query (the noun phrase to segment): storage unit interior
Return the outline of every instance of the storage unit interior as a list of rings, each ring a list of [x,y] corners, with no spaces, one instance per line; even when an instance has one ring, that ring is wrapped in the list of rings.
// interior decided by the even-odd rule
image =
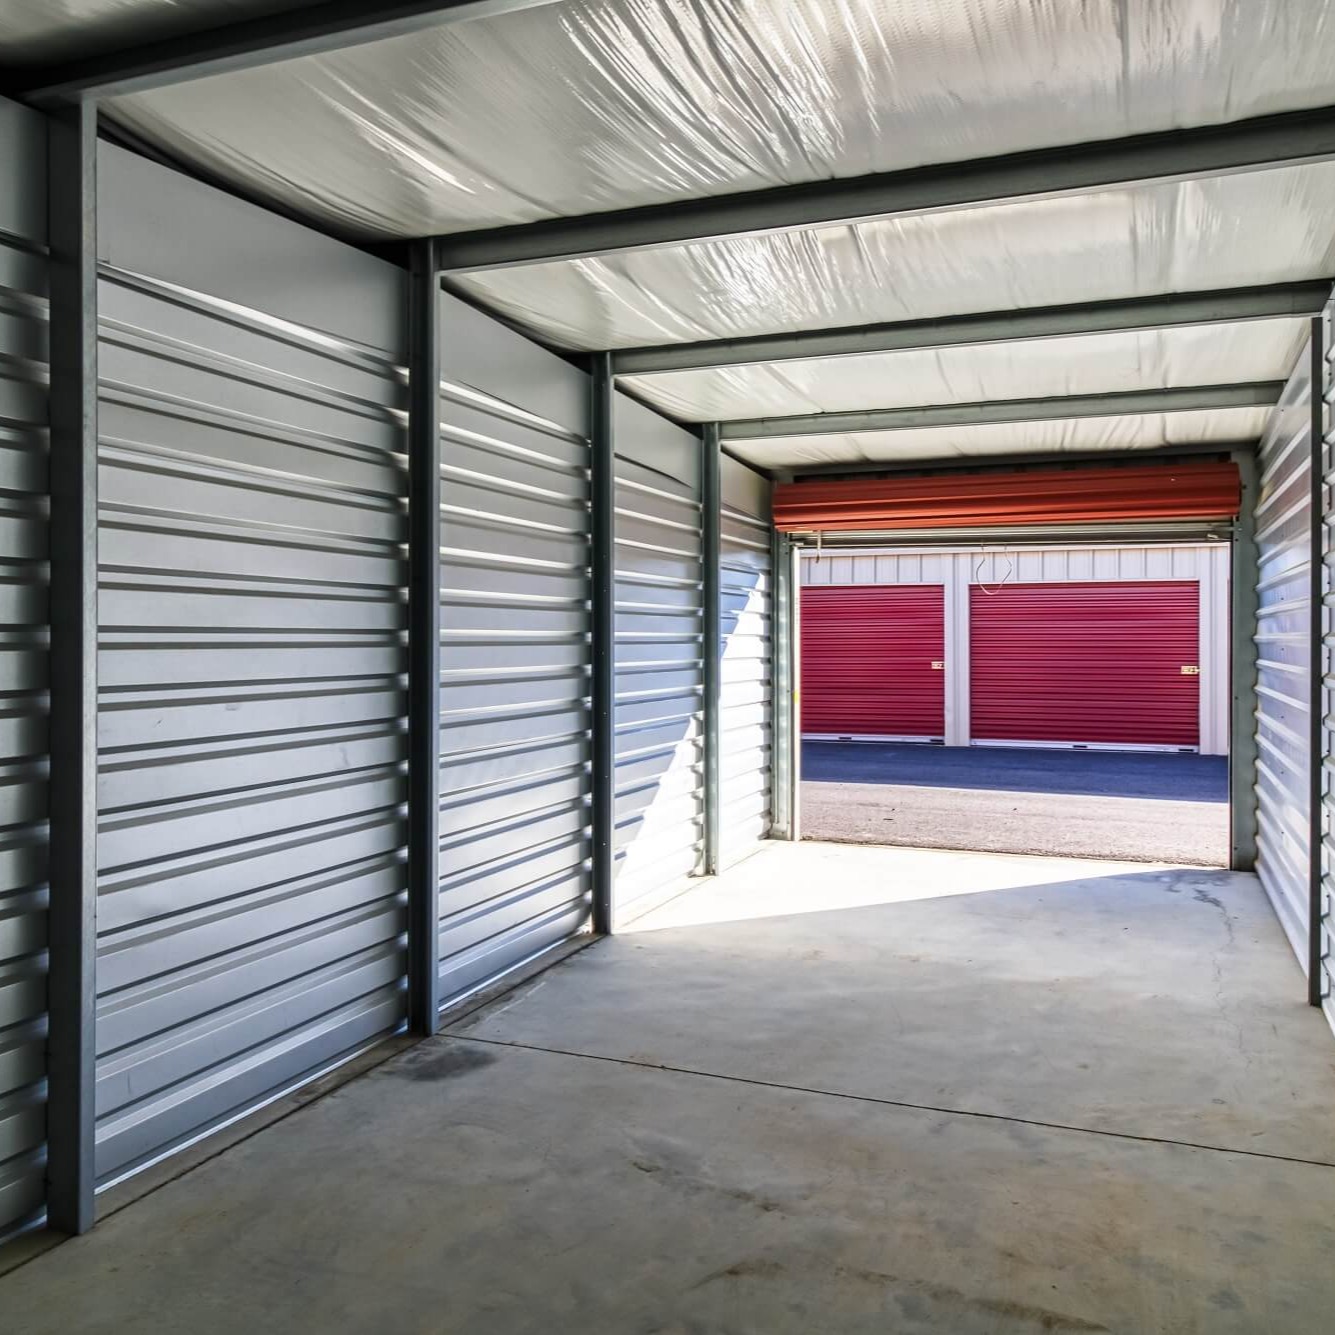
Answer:
[[[1335,270],[1335,29],[1323,0],[1164,0],[1156,6],[825,0],[441,0],[376,7],[272,0],[79,0],[0,10],[0,528],[4,574],[0,930],[0,1303],[16,1330],[308,1328],[747,1330],[1323,1329],[1335,1302],[1330,832],[1330,289]],[[831,745],[838,763],[890,766],[855,786],[955,791],[962,764],[996,783],[887,838],[877,800],[807,782]],[[1091,757],[1189,838],[1148,844],[1087,786]],[[1050,842],[979,843],[981,800],[1010,836],[1032,814]],[[859,820],[896,847],[840,847]]]

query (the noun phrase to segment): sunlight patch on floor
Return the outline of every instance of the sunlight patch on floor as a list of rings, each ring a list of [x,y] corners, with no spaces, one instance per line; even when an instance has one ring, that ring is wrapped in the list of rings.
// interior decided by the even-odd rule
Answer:
[[[717,878],[702,880],[698,886],[625,927],[628,933],[901,903],[1124,875],[1141,875],[1156,869],[1179,870],[1170,864],[1161,864],[908,848],[859,846],[809,841],[794,844],[776,840]]]

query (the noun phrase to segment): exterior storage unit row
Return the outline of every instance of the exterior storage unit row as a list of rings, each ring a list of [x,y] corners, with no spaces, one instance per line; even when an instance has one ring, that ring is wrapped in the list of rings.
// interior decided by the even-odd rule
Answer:
[[[1212,546],[1054,549],[1015,552],[885,550],[804,556],[801,610],[802,732],[808,736],[944,741],[950,745],[994,743],[1166,748],[1226,753],[1228,731],[1227,548]]]

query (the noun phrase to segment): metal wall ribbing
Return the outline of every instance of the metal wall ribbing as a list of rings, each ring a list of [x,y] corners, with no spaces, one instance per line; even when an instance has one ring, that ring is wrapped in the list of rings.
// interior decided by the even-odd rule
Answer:
[[[440,992],[445,1003],[586,926],[590,911],[590,516],[588,376],[458,301],[442,296],[441,588]]]
[[[44,121],[34,113],[0,99],[0,568],[0,697],[4,719],[0,732],[0,1237],[39,1214],[44,1200],[47,855],[46,724],[47,654],[47,353],[46,140]]]
[[[1279,918],[1305,969],[1308,961],[1310,701],[1311,609],[1311,378],[1308,352],[1303,352],[1261,442],[1256,527],[1259,608],[1256,636],[1258,667],[1256,724],[1258,829],[1256,869]]]
[[[624,396],[616,396],[614,418],[616,466],[615,562],[616,642],[616,816],[614,916],[621,920],[646,910],[683,887],[685,878],[702,870],[704,827],[702,724],[703,660],[700,459],[699,440]]]
[[[107,148],[100,163],[101,353],[97,1110],[98,1178],[108,1180],[254,1105],[398,1027],[404,1019],[405,719],[403,274],[394,268],[129,155]]]
[[[1318,800],[1311,827],[1319,846],[1317,864],[1313,867],[1316,915],[1310,937],[1309,952],[1315,966],[1310,982],[1309,999],[1319,1001],[1331,1026],[1335,1029],[1335,847],[1331,846],[1335,830],[1335,695],[1331,670],[1335,659],[1335,619],[1332,600],[1335,576],[1335,414],[1335,300],[1326,307],[1320,326],[1320,387],[1314,422],[1320,437],[1319,470],[1312,493],[1318,509],[1316,535],[1320,563],[1313,580],[1313,591],[1321,601],[1313,626],[1319,627],[1320,640],[1314,660],[1320,672],[1316,698],[1320,715],[1315,733],[1320,739],[1320,768],[1313,791]]]
[[[720,867],[725,867],[754,850],[769,833],[772,819],[771,770],[773,743],[773,653],[770,482],[741,463],[726,456],[721,460],[722,480],[720,626],[721,680],[720,735]]]
[[[96,943],[59,956],[96,961],[96,1180],[106,1186],[332,1067],[406,1023],[408,874],[407,277],[400,269],[104,143],[98,150],[97,819],[80,818],[96,857]],[[455,299],[440,296],[439,991],[444,1005],[589,926],[591,901],[591,470],[589,376]],[[7,191],[0,196],[0,516],[8,590],[4,772],[5,879],[0,884],[0,1233],[36,1218],[42,1207],[46,974],[47,465],[46,122],[0,103]],[[614,412],[615,913],[624,921],[683,888],[704,861],[702,518],[699,440],[620,394]],[[746,467],[723,461],[720,756],[723,861],[734,861],[769,831],[772,730],[769,486]]]

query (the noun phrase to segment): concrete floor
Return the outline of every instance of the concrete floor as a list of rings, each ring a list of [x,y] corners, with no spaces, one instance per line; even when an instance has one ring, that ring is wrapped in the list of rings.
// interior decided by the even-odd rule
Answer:
[[[845,842],[1177,863],[1220,868],[1228,864],[1230,847],[1226,758],[1191,754],[1063,751],[1026,748],[953,748],[887,743],[808,742],[803,743],[802,824],[807,837]]]
[[[1335,1037],[1302,999],[1302,978],[1253,877],[1217,871],[810,844],[771,847],[611,940],[600,942],[424,1043],[229,1150],[0,1281],[0,1326],[22,1332],[566,1332],[624,1335],[851,1332],[1028,1335],[1038,1332],[1326,1333],[1335,1299]]]

